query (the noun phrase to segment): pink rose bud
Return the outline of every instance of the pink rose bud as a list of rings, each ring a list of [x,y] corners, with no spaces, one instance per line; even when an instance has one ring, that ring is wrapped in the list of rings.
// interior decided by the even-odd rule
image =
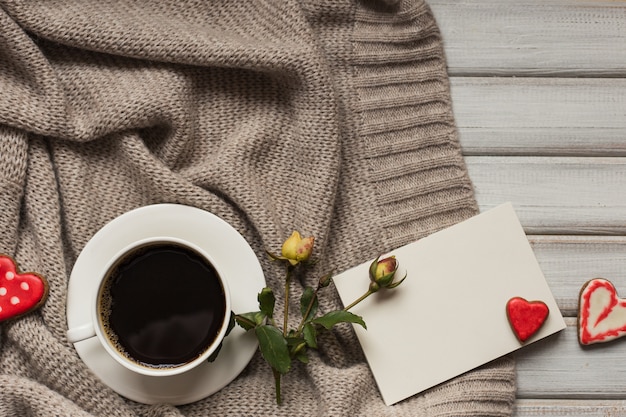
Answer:
[[[373,293],[382,287],[391,289],[397,287],[406,278],[406,274],[401,280],[394,282],[395,274],[399,265],[394,255],[380,260],[377,257],[370,266],[369,273],[371,282],[370,289]]]
[[[320,278],[319,281],[319,287],[322,288],[328,287],[332,281],[332,273],[328,273]]]
[[[379,261],[376,270],[376,277],[381,278],[395,272],[397,268],[397,263],[396,258],[392,256]]]
[[[289,261],[293,266],[303,261],[307,261],[310,257],[313,250],[314,242],[314,237],[302,238],[299,232],[295,231],[292,234],[283,244],[281,252],[283,257]]]

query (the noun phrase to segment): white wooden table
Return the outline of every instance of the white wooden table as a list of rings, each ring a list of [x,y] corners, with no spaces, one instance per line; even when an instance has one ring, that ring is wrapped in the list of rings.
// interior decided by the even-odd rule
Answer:
[[[515,416],[626,416],[626,338],[588,348],[579,347],[576,331],[578,293],[582,285],[591,278],[603,277],[613,281],[621,297],[626,297],[626,1],[546,0],[428,0],[441,27],[451,76],[453,104],[463,150],[482,211],[506,201],[512,202],[524,226],[540,264],[568,325],[564,332],[522,349],[516,354],[518,382]]]

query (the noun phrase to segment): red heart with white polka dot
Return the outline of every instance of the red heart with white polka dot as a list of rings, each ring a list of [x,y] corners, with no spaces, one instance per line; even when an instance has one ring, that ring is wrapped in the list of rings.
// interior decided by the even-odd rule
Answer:
[[[2,321],[21,316],[31,311],[44,303],[48,293],[48,285],[45,279],[41,276],[35,273],[30,272],[26,273],[19,273],[12,258],[5,255],[0,255],[0,321]]]

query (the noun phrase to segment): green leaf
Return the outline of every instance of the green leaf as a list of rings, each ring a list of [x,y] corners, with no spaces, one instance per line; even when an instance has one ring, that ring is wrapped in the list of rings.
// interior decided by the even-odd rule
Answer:
[[[279,373],[284,374],[290,370],[291,364],[291,360],[287,342],[283,336],[282,332],[275,327],[268,325],[260,325],[255,328],[255,332],[259,343],[259,347],[263,357],[269,365]]]
[[[285,339],[289,348],[294,348],[299,345],[303,343],[304,343],[304,339],[301,337],[289,337],[289,336],[286,338]]]
[[[225,337],[229,335],[236,324],[235,316],[234,312],[231,311],[229,322],[225,335]]]
[[[236,322],[235,314],[231,311],[230,317],[227,329],[225,335],[225,337],[229,335],[232,330],[235,326]],[[222,341],[214,352],[209,356],[208,361],[209,362],[214,362],[217,358],[222,348],[223,344],[223,339]]]
[[[275,297],[271,288],[264,287],[257,297],[259,304],[260,309],[268,318],[272,318],[275,305]]]
[[[255,312],[250,312],[236,315],[235,320],[243,329],[247,331],[252,329],[263,323],[266,317],[264,313],[260,311]]]
[[[297,360],[305,364],[307,364],[309,361],[308,355],[306,354],[306,350],[301,350],[303,351],[298,352],[296,356],[295,357]]]
[[[308,356],[306,352],[307,345],[305,341],[301,338],[293,338],[293,340],[289,341],[290,355],[298,360],[303,363],[308,363]]]
[[[307,323],[303,328],[303,337],[308,346],[312,348],[317,348],[317,340],[316,342],[317,335],[317,331],[314,325],[310,323]]]
[[[277,260],[281,260],[285,259],[285,258],[279,255],[277,255],[267,250],[266,251],[267,255],[269,256],[271,260],[275,261]]]
[[[380,256],[380,255],[370,264],[369,271],[370,280],[375,280],[376,276],[376,272]]]
[[[403,278],[398,281],[395,282],[387,286],[388,289],[393,289],[400,285],[405,279],[406,279],[407,275],[406,273]]]
[[[207,360],[210,363],[214,362],[217,358],[222,348],[223,344],[223,341],[217,348],[209,357]]]
[[[303,351],[305,351],[307,346],[305,342],[303,341],[297,345],[293,347],[292,352],[293,355],[296,355]]]
[[[358,324],[362,326],[363,328],[367,328],[365,323],[361,317],[352,313],[342,310],[337,311],[333,311],[326,314],[311,321],[321,325],[327,329],[331,329],[335,325],[339,323],[346,322]]]
[[[314,290],[310,287],[306,287],[301,298],[300,303],[300,307],[301,313],[305,321],[309,321],[314,317],[317,312],[318,308],[318,300],[317,295]],[[311,306],[310,311],[309,306]],[[308,314],[306,313],[308,309]]]

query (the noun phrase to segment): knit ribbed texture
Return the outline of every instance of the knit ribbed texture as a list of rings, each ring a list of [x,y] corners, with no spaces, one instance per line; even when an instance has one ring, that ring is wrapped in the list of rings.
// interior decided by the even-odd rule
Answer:
[[[316,252],[323,260],[302,282],[314,283],[318,272],[331,268],[340,271],[477,214],[472,188],[459,150],[440,35],[428,6],[420,0],[395,1],[301,0],[220,2],[162,1],[0,1],[0,251],[15,256],[22,269],[42,272],[50,281],[50,297],[41,311],[2,326],[0,347],[0,416],[30,415],[105,416],[505,416],[511,414],[515,391],[514,363],[503,358],[388,408],[384,405],[351,327],[342,326],[324,337],[308,365],[297,365],[284,379],[284,406],[274,404],[271,372],[258,353],[240,376],[212,397],[185,406],[145,405],[124,399],[91,374],[66,339],[66,289],[71,268],[84,245],[106,222],[131,209],[153,203],[182,203],[213,212],[232,224],[249,242],[262,263],[268,284],[280,293],[282,270],[264,257],[264,248],[276,250],[293,229],[316,237]],[[342,306],[333,289],[320,300],[321,311]],[[298,282],[293,289],[295,298],[303,291]]]

